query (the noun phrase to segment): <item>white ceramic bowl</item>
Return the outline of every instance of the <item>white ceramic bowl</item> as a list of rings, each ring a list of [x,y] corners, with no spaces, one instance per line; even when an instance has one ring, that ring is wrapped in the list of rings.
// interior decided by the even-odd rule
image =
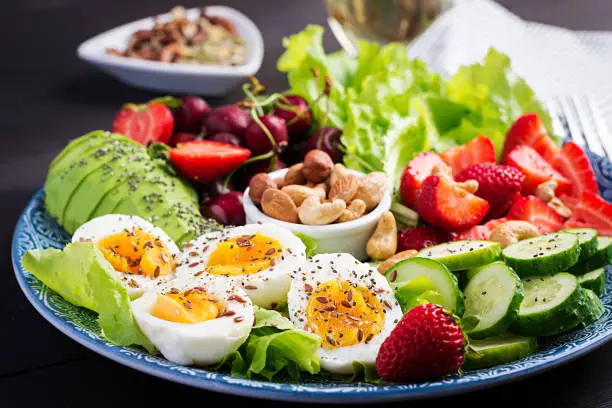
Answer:
[[[382,213],[389,210],[391,205],[391,199],[390,194],[386,194],[378,206],[369,213],[354,221],[320,226],[314,226],[284,222],[268,216],[261,211],[253,202],[248,195],[249,189],[247,188],[244,193],[243,204],[246,216],[246,223],[253,223],[262,222],[272,223],[285,228],[295,233],[297,232],[305,234],[316,240],[318,244],[316,253],[324,253],[343,252],[351,254],[361,261],[368,258],[365,248],[368,240],[372,234]],[[269,174],[274,179],[283,177],[288,169],[281,169]],[[351,174],[362,177],[363,173],[351,170],[346,170]]]
[[[238,32],[247,42],[249,56],[246,64],[235,66],[223,66],[169,63],[116,56],[106,54],[106,49],[110,48],[125,49],[131,34],[138,30],[153,28],[153,16],[119,26],[96,36],[79,45],[77,52],[80,58],[94,65],[125,83],[138,88],[180,94],[195,94],[211,96],[222,95],[237,85],[246,81],[246,76],[255,74],[259,69],[263,60],[264,48],[261,32],[251,20],[239,11],[226,6],[210,6],[205,8],[209,15],[223,17],[233,22]],[[187,10],[188,19],[196,19],[201,11],[198,7]],[[158,16],[160,22],[170,21],[170,13]]]

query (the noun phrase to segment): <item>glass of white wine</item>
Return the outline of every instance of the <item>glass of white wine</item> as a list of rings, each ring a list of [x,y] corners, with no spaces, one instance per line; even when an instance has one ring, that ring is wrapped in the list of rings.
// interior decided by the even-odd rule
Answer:
[[[349,54],[356,55],[358,51],[356,39],[360,38],[381,43],[396,42],[409,43],[421,33],[445,10],[451,6],[452,0],[324,0],[328,15],[328,23],[339,43]]]

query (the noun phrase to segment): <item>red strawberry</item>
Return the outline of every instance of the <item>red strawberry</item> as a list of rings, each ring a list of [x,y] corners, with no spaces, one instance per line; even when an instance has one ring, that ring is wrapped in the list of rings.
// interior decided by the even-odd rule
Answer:
[[[486,200],[490,206],[486,219],[494,219],[503,216],[509,208],[512,202],[512,197],[517,193],[521,191],[525,177],[521,171],[514,167],[505,165],[500,165],[488,163],[475,164],[467,168],[457,175],[455,179],[460,182],[466,181],[472,179],[478,181],[479,185],[476,195]]]
[[[575,197],[563,194],[559,197],[563,203],[569,208],[573,211],[577,206],[580,200],[580,197]]]
[[[419,226],[411,228],[407,228],[401,231],[398,235],[398,252],[410,249],[419,250],[442,243],[447,242],[451,239],[451,237],[448,232],[437,228],[426,226]]]
[[[468,142],[462,145],[450,148],[441,153],[441,158],[453,169],[453,173],[457,174],[471,165],[478,163],[484,163],[488,162],[492,163],[496,163],[496,157],[495,148],[492,141],[488,138],[484,136],[479,136]]]
[[[379,350],[376,361],[376,368],[378,373],[383,380],[395,382],[404,382],[424,380],[455,372],[461,367],[464,359],[464,335],[456,321],[439,306],[430,303],[419,305],[408,311],[382,344]]]
[[[419,191],[418,212],[424,220],[433,225],[444,229],[448,231],[456,231],[469,228],[479,223],[485,216],[489,208],[489,204],[484,200],[454,185],[451,181],[433,175],[426,178]]]
[[[533,149],[525,145],[521,145],[514,148],[508,155],[507,160],[507,164],[517,168],[526,176],[522,191],[524,195],[534,194],[538,185],[551,179],[557,180],[558,186],[555,192],[558,194],[567,191],[570,187],[570,182],[558,172],[549,164]]]
[[[549,163],[559,151],[559,147],[555,143],[549,136],[540,119],[537,114],[529,113],[518,118],[513,124],[507,133],[501,156],[501,162],[505,164],[508,153],[518,145],[527,145],[533,149]]]
[[[227,174],[245,162],[251,153],[248,149],[234,146],[223,143],[206,140],[197,140],[179,144],[177,147],[170,150],[170,158],[173,165],[184,175],[193,180],[201,182],[211,182]]]
[[[568,196],[579,198],[583,192],[588,192],[598,195],[599,191],[595,174],[591,166],[587,155],[583,149],[574,142],[568,141],[563,147],[559,153],[552,159],[552,165],[558,172],[569,180],[571,184],[566,192]]]
[[[587,227],[596,229],[600,235],[607,236],[612,236],[612,204],[606,201],[598,195],[588,192],[584,192],[574,210],[572,215],[566,222],[564,226],[568,228],[578,228]]]
[[[403,203],[408,206],[413,207],[416,205],[416,192],[421,185],[425,178],[431,175],[432,170],[435,165],[445,165],[444,161],[436,153],[430,152],[426,152],[418,155],[411,160],[406,167],[401,177],[400,192]]]
[[[146,146],[151,143],[161,143],[168,144],[172,136],[174,124],[174,119],[171,110],[162,103],[154,102],[142,105],[130,104],[125,105],[115,118],[112,127],[112,131],[123,135],[133,140]]]
[[[492,232],[496,226],[500,224],[509,220],[508,218],[500,218],[498,219],[494,219],[489,221],[483,225],[477,225],[469,229],[462,231],[457,232],[452,234],[454,241],[465,240],[488,240]]]
[[[564,219],[542,200],[534,196],[527,196],[517,200],[508,211],[507,217],[513,219],[526,221],[535,225],[542,234],[556,231],[562,228]]]

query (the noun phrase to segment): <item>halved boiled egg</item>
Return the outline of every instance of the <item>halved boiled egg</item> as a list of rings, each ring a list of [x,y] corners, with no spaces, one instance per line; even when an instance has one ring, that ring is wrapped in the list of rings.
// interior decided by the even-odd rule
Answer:
[[[361,263],[351,255],[338,253],[318,255],[310,259],[294,274],[288,296],[288,304],[290,319],[297,328],[317,335],[322,339],[319,354],[322,368],[334,373],[349,374],[353,372],[353,362],[357,361],[363,364],[374,365],[381,344],[385,340],[402,317],[402,311],[385,277],[367,264]]]
[[[163,230],[136,216],[116,214],[108,214],[91,220],[78,228],[73,235],[72,242],[93,241],[118,274],[126,287],[131,299],[139,296],[154,285],[162,283],[173,277],[176,267],[175,258],[179,253],[179,249]]]
[[[283,305],[287,302],[287,294],[291,281],[290,274],[306,259],[304,243],[290,231],[272,224],[251,224],[204,235],[186,244],[183,249],[182,264],[177,270],[177,276],[187,279],[204,274],[214,275],[238,284],[246,291],[254,304],[268,309]]]
[[[193,279],[189,281],[175,280],[167,284],[165,289],[156,288],[131,302],[134,317],[143,334],[153,343],[166,359],[178,364],[204,366],[218,363],[226,356],[240,347],[250,333],[254,320],[253,304],[245,292],[232,282],[213,277],[207,276]]]

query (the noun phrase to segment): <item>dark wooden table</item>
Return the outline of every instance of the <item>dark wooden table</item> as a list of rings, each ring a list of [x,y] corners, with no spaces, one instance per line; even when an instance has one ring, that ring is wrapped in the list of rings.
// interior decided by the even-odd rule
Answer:
[[[119,106],[128,101],[144,101],[151,98],[151,94],[130,89],[77,59],[76,47],[84,39],[121,23],[168,10],[175,4],[172,0],[137,1],[133,0],[20,0],[3,3],[0,13],[0,97],[2,101],[0,115],[0,238],[2,275],[0,286],[0,407],[53,406],[119,406],[136,404],[140,406],[178,406],[183,403],[200,404],[252,404],[258,401],[212,393],[164,381],[122,366],[91,352],[57,331],[32,308],[18,288],[10,264],[9,248],[13,229],[20,212],[34,192],[42,186],[49,161],[71,139],[93,129],[108,129]],[[466,395],[410,404],[415,407],[488,405],[506,402],[521,406],[556,407],[593,407],[612,406],[612,345],[608,345],[572,363],[524,381]],[[324,24],[325,16],[322,1],[236,0],[226,2],[251,16],[263,33],[266,46],[264,63],[258,77],[274,89],[281,90],[286,86],[285,77],[275,70],[275,63],[282,51],[281,38],[304,27],[308,23]],[[524,18],[576,29],[612,30],[612,2],[605,0],[508,0],[501,2]],[[186,7],[217,3],[213,1],[187,2]],[[235,92],[226,99],[234,102],[239,95]],[[326,38],[330,47],[336,47],[332,39]],[[266,402],[266,406],[280,406],[275,402]]]

